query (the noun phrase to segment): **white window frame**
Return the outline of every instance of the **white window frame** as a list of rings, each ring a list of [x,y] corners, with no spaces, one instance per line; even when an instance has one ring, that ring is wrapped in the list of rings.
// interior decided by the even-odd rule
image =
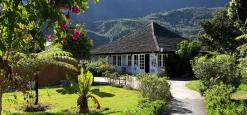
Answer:
[[[139,57],[139,69],[145,69],[145,55],[144,54],[140,54]]]
[[[165,67],[165,59],[167,56],[167,54],[158,54],[158,67]]]

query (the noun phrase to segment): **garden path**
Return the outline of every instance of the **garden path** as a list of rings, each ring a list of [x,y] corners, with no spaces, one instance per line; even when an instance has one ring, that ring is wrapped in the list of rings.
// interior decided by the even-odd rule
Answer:
[[[171,92],[174,98],[173,98],[171,103],[169,104],[167,113],[164,114],[167,115],[206,115],[205,108],[203,102],[203,97],[197,92],[189,89],[184,85],[190,81],[172,80],[170,80],[171,88]]]

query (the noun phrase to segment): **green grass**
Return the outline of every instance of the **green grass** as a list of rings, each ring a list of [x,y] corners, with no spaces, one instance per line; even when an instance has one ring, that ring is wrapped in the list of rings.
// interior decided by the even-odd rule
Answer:
[[[232,94],[231,98],[235,100],[247,100],[247,84],[241,84],[236,92]]]
[[[102,114],[120,114],[125,111],[134,108],[138,105],[139,98],[138,92],[133,90],[130,90],[108,86],[93,86],[92,89],[100,89],[98,90],[100,91],[93,95],[95,95],[99,101],[102,107],[101,111],[97,111],[97,113]],[[40,96],[39,96],[41,105],[42,104],[46,104],[50,105],[50,108],[45,112],[41,112],[38,114],[75,114],[79,111],[78,110],[76,103],[78,96],[77,94],[64,94],[64,95],[57,92],[58,88],[52,88],[50,89],[41,89],[39,90]],[[21,109],[21,107],[24,103],[23,95],[19,92],[14,92],[16,93],[8,93],[4,94],[3,101],[3,110],[9,112],[11,112],[11,114],[15,113],[28,114],[35,114],[33,113],[24,113]],[[95,110],[92,104],[90,104],[90,108],[91,110]],[[17,99],[14,99],[14,95],[17,95]]]
[[[199,92],[201,82],[199,81],[201,80],[192,80],[194,81],[190,81],[190,82],[186,84],[186,87],[192,90]]]
[[[241,84],[236,92],[231,95],[231,99],[236,100],[247,100],[247,84]],[[193,80],[186,84],[186,87],[192,90],[199,92],[200,84],[201,84],[200,80]]]

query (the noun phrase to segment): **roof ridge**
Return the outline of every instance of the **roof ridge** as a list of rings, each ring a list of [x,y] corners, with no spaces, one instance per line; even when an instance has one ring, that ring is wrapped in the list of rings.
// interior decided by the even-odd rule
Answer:
[[[159,51],[159,45],[157,39],[157,38],[154,31],[155,31],[154,28],[154,21],[151,22],[152,32],[152,36],[154,37],[152,37],[154,41],[157,51]]]

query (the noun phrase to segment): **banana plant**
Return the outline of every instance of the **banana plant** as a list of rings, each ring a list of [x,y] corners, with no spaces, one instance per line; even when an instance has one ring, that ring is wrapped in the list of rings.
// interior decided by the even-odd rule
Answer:
[[[101,106],[99,102],[96,97],[91,94],[90,91],[91,93],[91,88],[93,80],[93,76],[91,72],[89,71],[85,72],[83,68],[81,69],[81,73],[78,77],[78,79],[79,89],[80,89],[78,93],[79,93],[79,96],[77,102],[77,106],[78,104],[80,111],[79,109],[79,113],[87,113],[89,112],[88,101],[90,99],[92,99],[94,102],[96,106],[96,109],[100,109]]]

